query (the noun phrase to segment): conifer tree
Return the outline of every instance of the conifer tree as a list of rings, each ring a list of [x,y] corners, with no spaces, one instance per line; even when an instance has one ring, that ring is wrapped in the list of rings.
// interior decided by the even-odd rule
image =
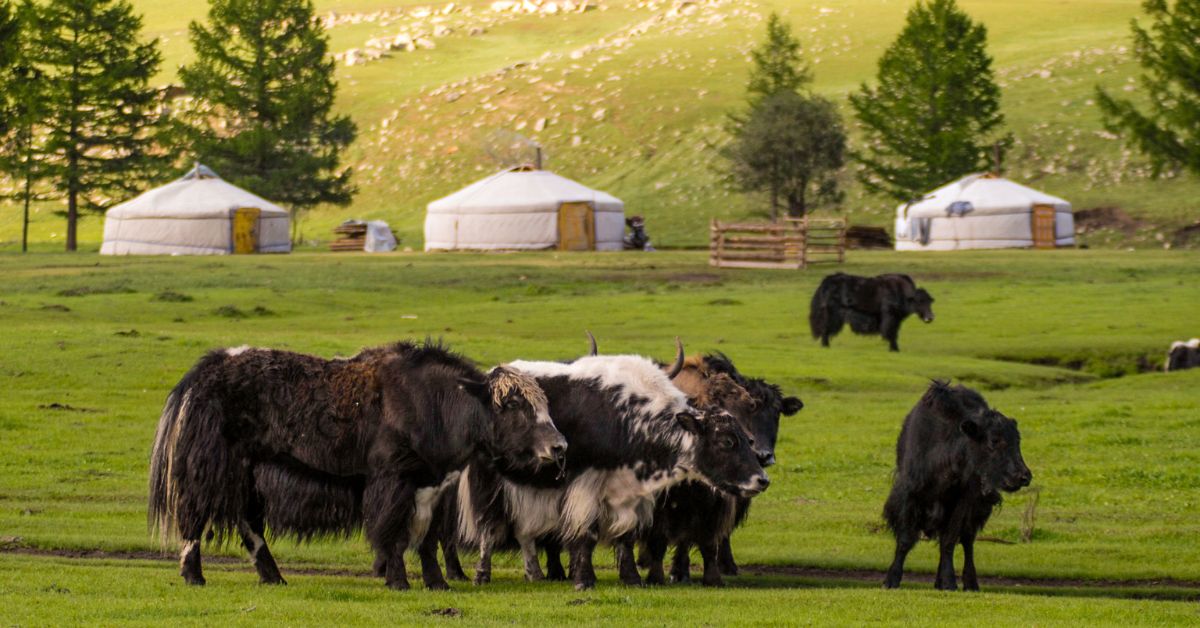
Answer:
[[[866,168],[858,176],[866,188],[902,201],[911,200],[933,187],[970,173],[989,168],[993,154],[1001,154],[1012,138],[999,134],[1005,121],[1000,109],[1000,90],[993,77],[992,60],[986,51],[987,28],[974,22],[951,0],[919,0],[909,11],[904,29],[878,61],[876,86],[864,85],[849,98],[863,132],[864,147],[851,155]]]
[[[1147,0],[1142,4],[1153,23],[1149,30],[1132,22],[1134,53],[1143,69],[1141,78],[1146,104],[1144,110],[1128,100],[1115,98],[1104,90],[1097,87],[1097,100],[1109,130],[1126,136],[1129,142],[1150,159],[1156,176],[1166,170],[1186,170],[1200,176],[1200,0],[1178,0],[1171,6],[1164,0]]]
[[[67,222],[66,249],[73,252],[77,247],[77,224],[81,209],[101,210],[121,195],[139,190],[162,162],[156,158],[160,115],[158,91],[149,85],[162,60],[156,41],[139,41],[142,21],[127,0],[49,0],[36,8],[29,54],[40,77],[43,108],[40,121],[44,131],[45,176],[56,194],[65,197]]]
[[[188,115],[181,129],[195,159],[206,163],[227,180],[292,209],[294,230],[299,212],[322,203],[347,205],[355,191],[350,182],[350,169],[338,167],[341,154],[356,136],[356,125],[346,116],[332,114],[336,91],[333,60],[327,56],[328,36],[314,18],[310,0],[212,0],[207,24],[191,23],[190,38],[196,53],[195,61],[181,69],[180,75],[187,90],[195,97],[198,107]]]
[[[0,136],[0,171],[7,176],[12,185],[5,197],[19,202],[23,208],[22,233],[22,251],[27,251],[29,215],[31,202],[42,198],[40,184],[44,176],[43,162],[45,158],[41,151],[37,135],[45,109],[43,101],[43,76],[34,64],[30,53],[33,19],[37,8],[32,0],[23,0],[22,4],[5,3],[0,12],[5,16],[0,21],[3,61],[0,71],[0,98],[4,98],[4,131]]]

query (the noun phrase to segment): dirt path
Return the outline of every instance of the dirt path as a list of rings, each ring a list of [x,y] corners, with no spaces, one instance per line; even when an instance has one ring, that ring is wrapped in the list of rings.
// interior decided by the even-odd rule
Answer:
[[[1079,590],[1079,594],[1157,599],[1177,599],[1200,600],[1200,581],[1168,579],[1093,580],[1064,578],[1042,578],[987,576],[981,578],[983,588],[996,587],[1016,589],[1024,587],[1041,590]],[[741,565],[741,575],[750,576],[779,577],[833,582],[882,583],[884,572],[866,569],[838,569],[790,565],[749,565]],[[0,554],[11,554],[84,560],[137,560],[175,563],[175,555],[146,550],[130,551],[44,549],[9,546],[0,548]],[[306,566],[290,568],[283,564],[284,572],[300,575],[359,577],[373,577],[369,568],[356,569]],[[207,563],[227,565],[243,565],[248,570],[252,568],[245,559],[217,555],[204,557]],[[934,578],[932,574],[910,573],[905,575],[905,581],[932,584]]]

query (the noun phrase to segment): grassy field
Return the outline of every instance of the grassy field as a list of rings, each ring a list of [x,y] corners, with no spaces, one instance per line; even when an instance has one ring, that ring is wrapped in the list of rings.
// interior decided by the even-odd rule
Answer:
[[[981,252],[946,255],[851,253],[847,273],[909,272],[936,297],[934,324],[909,321],[900,333],[901,354],[889,354],[880,339],[844,335],[822,350],[806,330],[807,301],[823,273],[712,270],[702,254],[321,255],[208,258],[105,258],[89,255],[0,256],[0,556],[0,619],[7,623],[218,621],[328,622],[428,621],[431,610],[451,608],[480,623],[560,619],[661,623],[829,623],[955,621],[969,615],[1012,624],[1175,623],[1200,620],[1200,474],[1200,405],[1195,396],[1200,372],[1156,373],[1169,342],[1195,336],[1200,254],[1186,251]],[[362,538],[302,546],[280,542],[273,547],[291,587],[267,590],[253,585],[252,569],[237,550],[218,550],[204,591],[182,588],[169,550],[161,555],[145,529],[146,467],[155,424],[166,392],[203,352],[212,347],[253,344],[335,356],[401,338],[440,337],[485,366],[516,358],[560,359],[585,352],[584,328],[595,332],[604,353],[636,352],[665,359],[677,334],[691,351],[725,351],[748,373],[768,377],[808,405],[783,425],[771,490],[756,501],[750,521],[733,539],[738,559],[752,568],[720,593],[689,586],[640,591],[621,587],[606,567],[597,593],[577,594],[565,584],[525,585],[513,557],[501,560],[497,585],[480,589],[460,584],[450,594],[390,593],[366,575],[372,558]],[[937,595],[926,578],[936,568],[936,548],[922,544],[909,559],[912,577],[900,593],[875,591],[892,549],[880,518],[901,419],[933,377],[953,379],[980,389],[995,407],[1020,421],[1024,454],[1039,494],[1030,543],[1021,541],[1030,490],[1011,496],[989,525],[977,555],[985,595]]]
[[[706,244],[709,217],[760,217],[764,200],[732,193],[721,184],[722,164],[707,146],[720,140],[726,114],[742,106],[749,50],[763,38],[763,16],[775,9],[791,22],[816,75],[815,90],[839,102],[847,116],[846,95],[873,76],[877,57],[900,30],[908,3],[894,0],[844,0],[824,5],[794,0],[705,0],[693,14],[673,14],[667,0],[602,0],[600,10],[549,16],[492,13],[488,1],[457,3],[458,11],[445,18],[455,32],[437,39],[437,49],[395,54],[369,64],[337,68],[340,91],[337,107],[358,122],[361,135],[346,157],[360,191],[350,208],[318,208],[305,220],[303,234],[311,246],[331,240],[331,227],[347,218],[387,219],[403,237],[402,245],[421,248],[425,204],[495,170],[482,145],[495,130],[522,132],[544,144],[552,169],[623,198],[629,213],[646,215],[651,236],[660,246],[683,247]],[[1093,98],[1096,84],[1122,95],[1137,96],[1129,45],[1129,21],[1138,15],[1139,3],[1132,0],[999,1],[962,0],[961,7],[989,28],[989,45],[1003,92],[1003,108],[1017,143],[1005,164],[1008,175],[1072,201],[1077,209],[1117,208],[1127,216],[1089,225],[1080,240],[1092,246],[1153,248],[1190,244],[1174,241],[1177,230],[1195,222],[1200,183],[1193,176],[1150,181],[1145,163],[1102,129]],[[204,17],[204,4],[178,0],[134,1],[145,12],[147,36],[159,37],[166,55],[160,82],[175,81],[176,67],[190,58],[186,23]],[[339,22],[330,31],[333,52],[363,47],[371,37],[432,31],[431,18]],[[847,172],[848,199],[841,209],[853,222],[889,226],[894,203],[865,194],[852,180]],[[366,15],[418,5],[407,0],[324,0],[316,3],[319,14]],[[36,208],[33,240],[61,246],[64,229],[57,202]],[[0,211],[0,249],[19,241],[19,212],[9,204]],[[99,244],[103,221],[94,215],[83,222],[81,240]],[[487,28],[482,36],[468,36],[471,27]]]

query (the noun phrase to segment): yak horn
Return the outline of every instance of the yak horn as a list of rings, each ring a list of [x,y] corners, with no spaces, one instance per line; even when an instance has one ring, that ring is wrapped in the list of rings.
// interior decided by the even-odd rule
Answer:
[[[596,340],[592,333],[589,331],[585,330],[589,340],[590,348],[588,356],[598,356],[598,348]]]
[[[667,373],[668,379],[674,379],[681,371],[684,365],[685,355],[684,348],[678,336],[675,339],[677,350],[677,354],[675,362]]]

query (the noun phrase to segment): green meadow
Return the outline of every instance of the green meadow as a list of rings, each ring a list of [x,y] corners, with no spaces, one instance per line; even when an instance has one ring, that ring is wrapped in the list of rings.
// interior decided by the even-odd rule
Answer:
[[[0,255],[0,620],[5,624],[248,623],[612,622],[658,624],[834,624],[986,621],[1008,624],[1175,624],[1200,621],[1200,400],[1200,370],[1165,374],[1160,369],[1169,342],[1196,336],[1200,255],[1194,252],[1065,250],[914,254],[852,252],[842,270],[856,274],[906,271],[934,295],[935,323],[906,322],[896,355],[878,338],[843,334],[824,350],[807,333],[808,300],[827,267],[800,272],[712,270],[703,253],[286,255],[209,258],[115,258],[66,254]],[[586,352],[585,328],[596,335],[602,352],[669,357],[677,334],[690,352],[724,351],[748,374],[765,377],[806,401],[805,410],[784,420],[770,490],[756,500],[749,521],[734,537],[735,552],[746,571],[722,591],[687,585],[635,590],[617,584],[609,550],[600,550],[601,582],[594,592],[577,593],[566,583],[525,584],[515,556],[502,559],[491,587],[458,583],[450,593],[390,592],[368,574],[372,558],[362,537],[299,546],[281,541],[273,545],[289,587],[263,588],[239,548],[207,548],[207,588],[189,589],[178,578],[174,550],[148,537],[145,506],[149,447],[168,389],[210,348],[251,344],[339,357],[396,339],[438,337],[484,366],[515,359],[563,359]],[[937,548],[925,543],[913,552],[902,591],[878,590],[893,547],[879,514],[890,483],[899,424],[933,377],[978,388],[996,408],[1018,420],[1034,486],[1009,497],[990,522],[976,553],[984,594],[942,594],[931,589]]]

